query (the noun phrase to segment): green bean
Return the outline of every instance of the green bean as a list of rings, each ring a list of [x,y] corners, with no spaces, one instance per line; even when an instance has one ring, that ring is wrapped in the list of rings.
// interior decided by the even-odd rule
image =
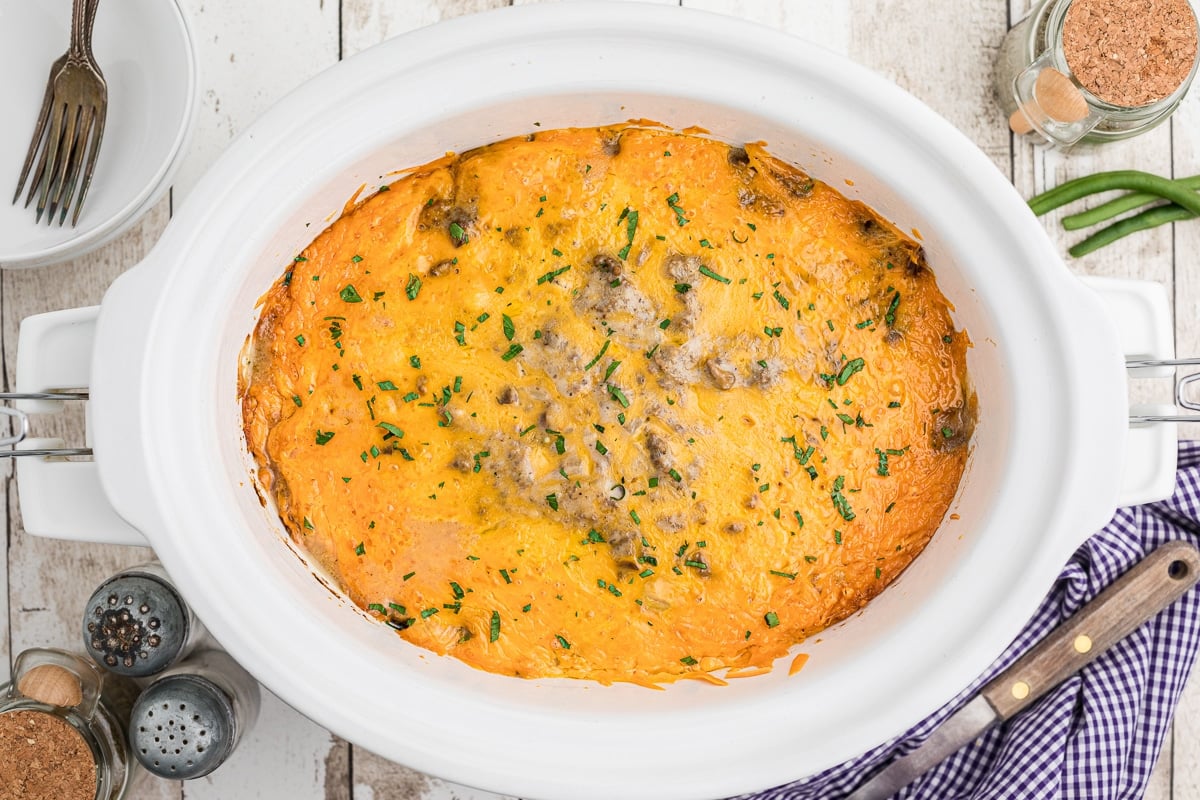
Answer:
[[[1083,256],[1130,234],[1171,222],[1195,218],[1198,214],[1191,210],[1175,204],[1162,205],[1131,217],[1126,218],[1104,228],[1070,248],[1068,252],[1074,257]]]
[[[1093,208],[1062,218],[1062,224],[1065,230],[1077,230],[1101,223],[1128,211],[1161,200],[1158,195],[1147,193],[1130,193],[1116,198]],[[1175,183],[1192,190],[1200,190],[1200,175],[1185,178],[1175,179]]]
[[[1170,179],[1164,178],[1140,171],[1126,170],[1099,173],[1069,181],[1030,200],[1029,205],[1036,215],[1040,215],[1091,194],[1118,189],[1157,195],[1200,215],[1200,195]]]

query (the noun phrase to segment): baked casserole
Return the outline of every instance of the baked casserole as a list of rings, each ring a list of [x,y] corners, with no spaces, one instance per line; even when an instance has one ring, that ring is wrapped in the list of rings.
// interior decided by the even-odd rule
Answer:
[[[915,559],[947,513],[965,467],[975,411],[966,371],[967,336],[955,324],[919,245],[866,207],[768,154],[762,145],[731,146],[698,134],[633,125],[539,132],[444,158],[413,170],[349,209],[303,250],[267,294],[244,362],[240,389],[246,437],[262,485],[294,540],[329,571],[353,601],[418,645],[486,670],[521,677],[568,677],[649,684],[765,669],[794,645],[864,606]]]

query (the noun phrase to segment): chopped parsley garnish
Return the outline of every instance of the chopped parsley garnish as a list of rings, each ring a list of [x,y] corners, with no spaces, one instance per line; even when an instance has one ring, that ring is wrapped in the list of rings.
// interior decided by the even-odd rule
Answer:
[[[354,548],[355,555],[360,557],[365,554],[365,545],[362,541]]]
[[[865,366],[864,358],[856,358],[845,363],[836,380],[838,386],[844,386],[853,375],[863,370]]]
[[[380,390],[387,391],[396,391],[398,387],[392,382],[392,381],[389,380],[385,381],[377,382],[377,385]]]
[[[302,399],[297,395],[292,395],[292,399],[294,403],[297,407],[302,407]]]
[[[416,299],[421,289],[422,283],[419,277],[414,274],[410,273],[406,285],[405,291],[408,298],[411,302]]]
[[[685,226],[689,221],[685,215],[684,209],[678,205],[679,199],[678,193],[673,193],[666,198],[666,202],[676,216],[678,226]]]
[[[551,281],[558,276],[570,270],[572,265],[568,265],[561,268],[547,272],[537,278],[537,284],[542,284]]]
[[[557,495],[555,493],[551,493],[545,497],[546,502],[552,510],[557,511],[559,507]]]
[[[404,431],[393,424],[386,422],[377,423],[377,427],[383,428],[386,432],[384,438],[385,440],[393,436],[397,438],[404,438]]]
[[[597,355],[585,365],[585,371],[589,370],[602,358],[609,348],[611,341],[606,339]]]
[[[689,655],[680,659],[680,662],[688,666],[692,666],[698,663],[696,659]]]
[[[507,341],[512,341],[515,335],[515,326],[513,320],[506,314],[502,314],[502,326],[504,335]]]
[[[351,303],[358,303],[362,302],[362,298],[352,284],[348,284],[339,293],[342,300]]]
[[[688,292],[691,288],[691,284],[685,283],[675,283],[674,288],[677,293],[684,294]]]
[[[769,628],[774,628],[780,624],[776,612],[771,611],[764,614],[764,621]]]
[[[852,521],[856,515],[852,510],[848,501],[842,492],[845,482],[844,476],[839,476],[835,479],[831,493],[831,499],[835,508],[845,521]]]
[[[705,265],[702,265],[698,268],[700,273],[705,276],[725,284],[730,284],[732,280],[715,272]]]
[[[947,439],[954,437],[954,430],[949,427],[942,427],[941,432],[942,436]]]
[[[317,445],[324,445],[336,436],[334,432],[324,432],[319,429],[316,431],[315,441]]]
[[[888,327],[894,327],[896,311],[900,300],[900,295],[898,291],[893,294],[893,296],[884,317],[885,322]]]
[[[633,243],[638,223],[639,212],[635,210],[630,211],[627,207],[621,214],[626,224],[626,233],[627,243],[618,253],[618,257],[623,260],[627,258]]]
[[[304,346],[306,341],[305,337],[302,335],[296,335],[295,340],[300,346]]]
[[[457,246],[461,246],[469,241],[468,234],[459,223],[453,222],[449,225],[448,231],[452,241]]]

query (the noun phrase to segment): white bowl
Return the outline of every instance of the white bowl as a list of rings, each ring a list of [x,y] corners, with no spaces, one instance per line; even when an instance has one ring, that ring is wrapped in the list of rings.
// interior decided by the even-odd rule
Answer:
[[[91,369],[93,439],[103,496],[150,541],[204,623],[246,668],[289,703],[335,732],[381,755],[457,782],[525,797],[670,800],[727,796],[810,775],[899,734],[949,699],[986,668],[1029,618],[1072,550],[1113,513],[1128,435],[1123,362],[1116,331],[1095,297],[1067,272],[1027,206],[985,156],[951,125],[892,84],[832,54],[776,32],[722,17],[658,6],[566,3],[511,9],[443,23],[371,49],[317,76],[256,121],[207,174],[145,262],[117,279],[100,308]],[[640,116],[675,126],[702,125],[729,142],[766,139],[772,151],[866,202],[904,229],[919,228],[933,271],[975,344],[968,361],[981,405],[972,456],[951,515],[913,566],[861,613],[798,648],[812,658],[795,678],[786,669],[719,688],[688,680],[660,691],[567,680],[527,681],[485,673],[418,649],[320,585],[288,545],[277,515],[255,493],[236,394],[238,355],[256,321],[258,298],[361,186],[376,186],[393,170],[531,130],[610,123]],[[101,512],[78,491],[61,508],[86,523]],[[17,386],[34,391],[40,383],[21,377],[37,324],[23,328]],[[17,473],[23,507],[34,508],[30,463]],[[43,384],[76,385],[69,375]]]
[[[0,127],[0,268],[38,267],[74,258],[106,243],[127,229],[166,192],[191,130],[197,98],[196,63],[186,20],[177,2],[160,0],[101,0],[94,26],[93,52],[108,84],[107,122],[93,180],[77,226],[35,223],[36,196],[28,209],[24,207],[29,181],[16,205],[11,202],[42,102],[51,64],[66,51],[70,36],[71,2],[30,2],[26,0],[0,0],[0,103],[5,121]]]

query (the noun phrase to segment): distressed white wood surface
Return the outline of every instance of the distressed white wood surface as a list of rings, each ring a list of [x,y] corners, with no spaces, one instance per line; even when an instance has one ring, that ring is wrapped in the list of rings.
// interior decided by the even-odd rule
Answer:
[[[509,4],[506,0],[184,0],[200,61],[201,106],[195,137],[171,195],[119,241],[71,264],[0,276],[0,322],[6,387],[12,385],[18,321],[31,313],[96,303],[113,277],[134,264],[151,248],[167,221],[172,203],[177,207],[230,140],[276,99],[324,68],[382,40],[442,19]],[[1200,96],[1193,96],[1166,127],[1126,143],[1077,150],[1066,156],[1010,137],[991,97],[991,59],[1006,28],[1026,13],[1030,0],[682,0],[683,5],[747,19],[796,35],[798,48],[814,43],[847,55],[896,81],[960,127],[1026,195],[1100,169],[1135,168],[1179,176],[1200,173]],[[448,784],[388,762],[338,739],[268,694],[260,722],[232,759],[209,778],[184,784],[153,781],[129,800],[210,799],[496,800],[497,796]],[[37,540],[23,534],[10,468],[4,467],[7,534],[0,547],[0,653],[0,679],[7,675],[8,657],[29,646],[76,647],[78,616],[91,589],[109,572],[144,559],[147,551]],[[1166,283],[1175,296],[1177,349],[1181,354],[1200,355],[1200,224],[1146,232],[1069,265],[1081,273],[1149,278]],[[1200,799],[1200,680],[1193,680],[1181,703],[1175,725],[1146,796],[1152,800]],[[76,417],[43,425],[50,435],[78,436],[80,423]],[[1046,232],[1065,249],[1074,238],[1057,229],[1058,213],[1046,219]],[[1147,387],[1135,387],[1135,399],[1164,399]]]

